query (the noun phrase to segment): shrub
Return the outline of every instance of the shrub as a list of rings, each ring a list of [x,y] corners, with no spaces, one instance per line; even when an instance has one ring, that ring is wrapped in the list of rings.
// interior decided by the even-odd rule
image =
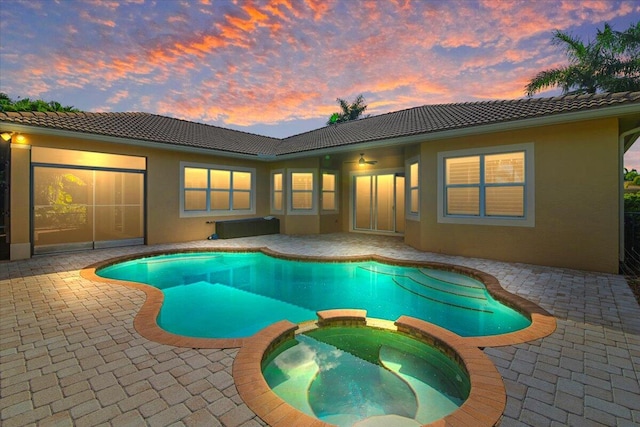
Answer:
[[[624,193],[624,212],[640,212],[640,193]]]

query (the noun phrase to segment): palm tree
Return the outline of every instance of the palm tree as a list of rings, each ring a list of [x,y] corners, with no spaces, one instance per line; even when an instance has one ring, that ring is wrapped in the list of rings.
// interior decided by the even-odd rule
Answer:
[[[585,45],[580,39],[564,32],[556,30],[553,39],[554,44],[563,46],[569,61],[569,65],[539,72],[529,83],[526,87],[526,96],[531,96],[535,93],[550,87],[561,87],[563,94],[580,94],[602,92],[640,91],[640,21],[623,32],[615,31],[605,22],[603,31],[597,30],[596,39]]]
[[[362,94],[361,94],[356,97],[353,103],[350,104],[341,98],[337,98],[337,102],[338,102],[342,111],[340,112],[333,113],[327,122],[327,125],[331,124],[335,124],[358,119],[366,109],[368,107],[364,103],[364,98]]]

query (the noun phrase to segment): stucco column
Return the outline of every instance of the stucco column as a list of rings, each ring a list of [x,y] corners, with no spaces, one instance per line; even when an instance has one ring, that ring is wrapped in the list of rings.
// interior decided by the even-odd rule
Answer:
[[[10,173],[10,260],[26,259],[31,257],[30,228],[30,163],[31,145],[12,143],[10,147],[11,154]]]

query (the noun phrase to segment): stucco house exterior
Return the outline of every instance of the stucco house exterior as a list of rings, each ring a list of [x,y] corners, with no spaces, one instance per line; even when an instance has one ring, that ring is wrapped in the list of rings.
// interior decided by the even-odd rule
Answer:
[[[327,127],[282,139],[266,137],[147,113],[25,113],[0,112],[0,132],[8,160],[7,218],[10,259],[28,258],[35,254],[125,245],[166,243],[204,239],[216,232],[216,222],[251,217],[277,217],[283,234],[314,234],[340,232],[381,233],[402,236],[407,244],[424,251],[579,269],[616,273],[623,253],[622,186],[623,154],[640,135],[640,92],[422,106]]]

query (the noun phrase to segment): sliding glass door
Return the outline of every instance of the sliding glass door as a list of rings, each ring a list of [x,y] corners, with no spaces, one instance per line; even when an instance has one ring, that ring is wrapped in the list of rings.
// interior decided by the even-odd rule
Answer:
[[[373,173],[366,175],[357,175],[353,177],[353,229],[357,231],[370,231],[400,233],[404,232],[404,177],[400,174],[377,174]]]
[[[80,167],[71,165],[41,164],[35,163],[32,169],[32,189],[33,215],[32,219],[33,253],[42,253],[140,244],[144,244],[144,170],[121,170],[95,166]],[[49,156],[47,160],[55,160],[55,156]],[[59,152],[72,150],[54,150]],[[73,153],[62,153],[69,156]],[[109,156],[97,152],[101,156]]]
[[[34,206],[33,213],[34,253],[48,252],[69,249],[93,248],[129,244],[142,244],[144,235],[143,182],[143,174],[138,173],[37,166],[33,170]]]

